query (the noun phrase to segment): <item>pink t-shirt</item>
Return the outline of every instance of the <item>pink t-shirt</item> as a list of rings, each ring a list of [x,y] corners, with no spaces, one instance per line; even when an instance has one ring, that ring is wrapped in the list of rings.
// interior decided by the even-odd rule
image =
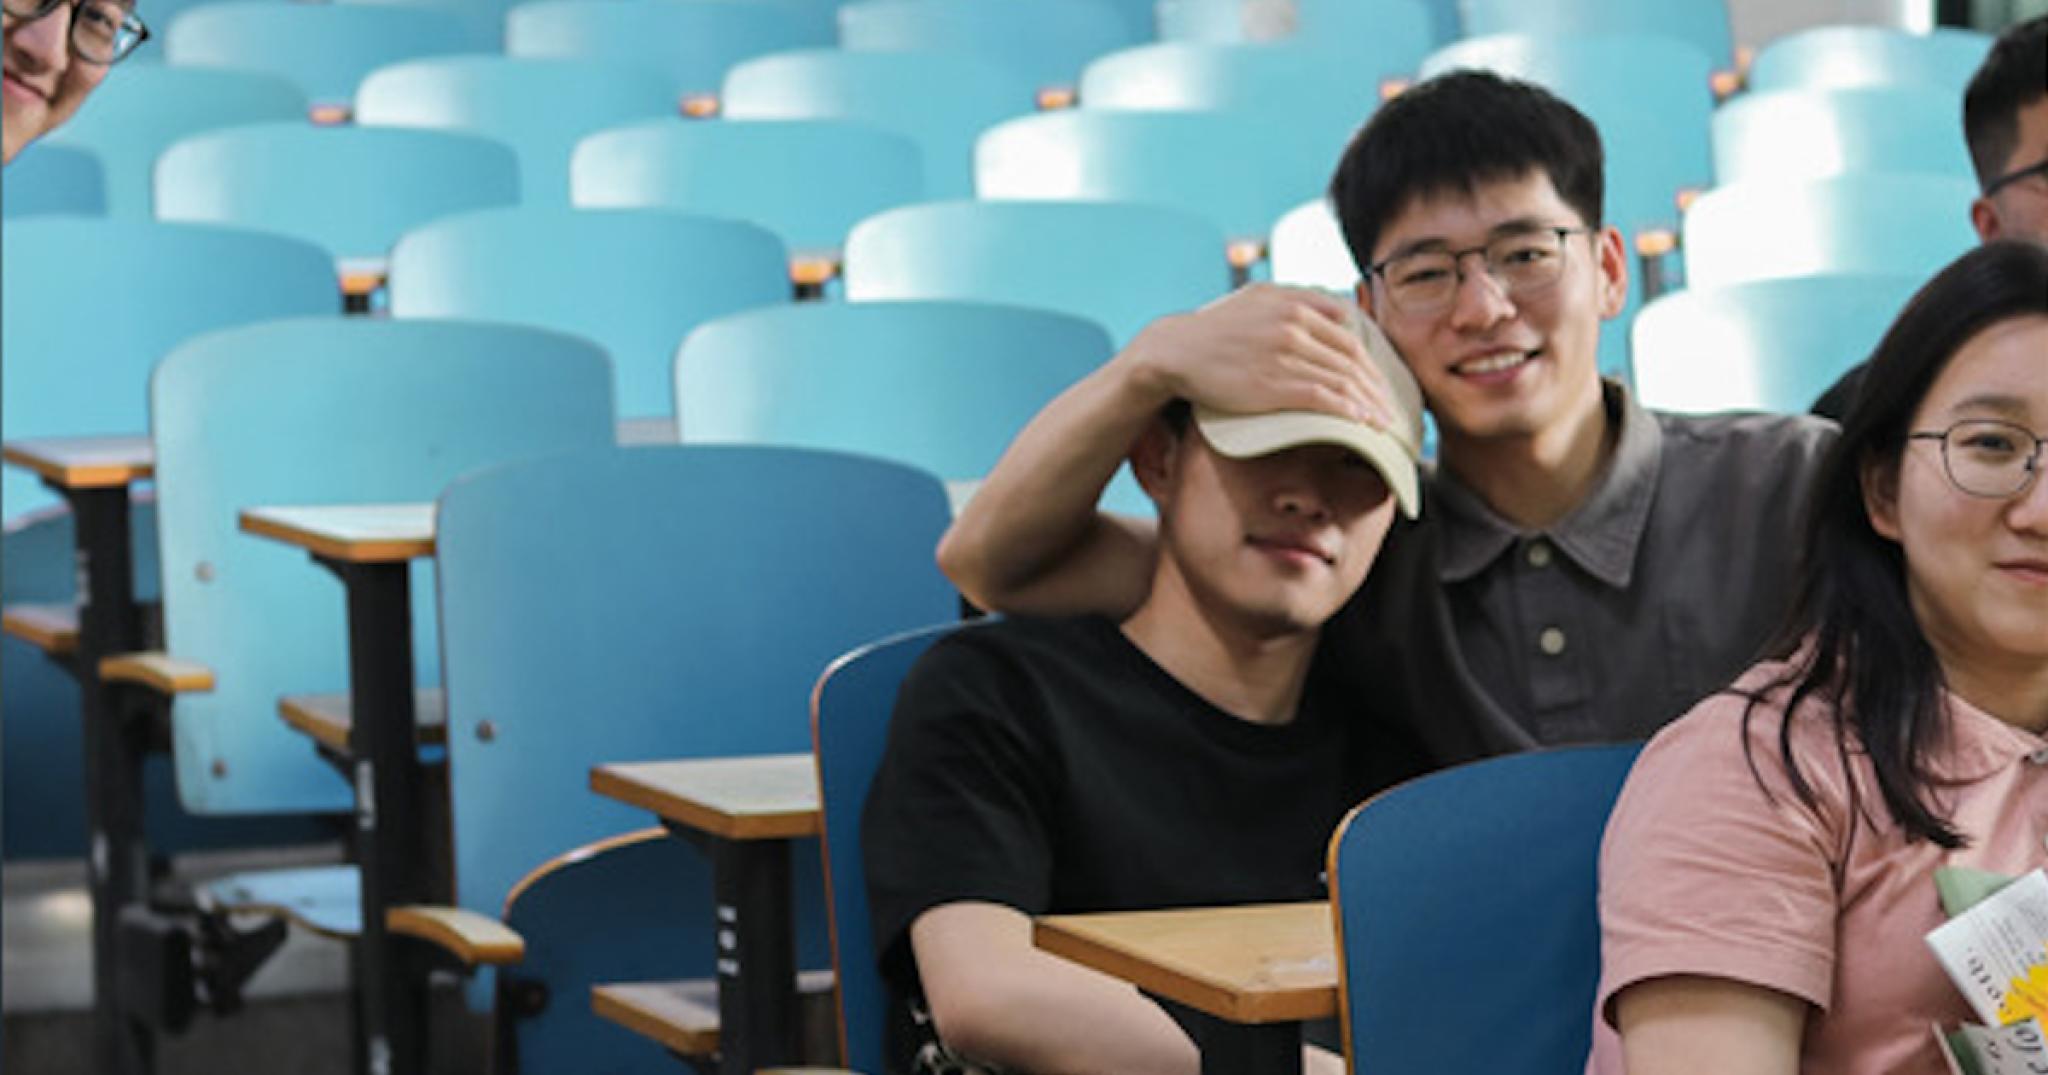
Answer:
[[[1950,852],[1924,840],[1908,844],[1884,806],[1867,756],[1853,746],[1847,764],[1858,782],[1865,816],[1853,838],[1844,765],[1836,749],[1829,707],[1809,700],[1793,719],[1793,751],[1819,805],[1808,808],[1793,791],[1780,758],[1779,736],[1786,690],[1756,708],[1747,733],[1756,773],[1743,751],[1742,698],[1726,693],[1709,698],[1651,740],[1627,781],[1605,834],[1600,869],[1603,968],[1590,1073],[1616,1075],[1623,1071],[1610,1000],[1633,982],[1675,974],[1721,977],[1781,990],[1812,1004],[1802,1046],[1802,1075],[1945,1075],[1928,1027],[1973,1019],[1966,1003],[1924,944],[1924,934],[1946,920],[1932,878],[1938,866],[1966,866],[2016,875],[2048,863],[2048,740],[2005,723],[1950,695],[1953,739],[1933,766],[1943,783],[1933,802],[1971,844]],[[1785,665],[1767,662],[1748,671],[1737,687],[1757,686],[1779,676]]]

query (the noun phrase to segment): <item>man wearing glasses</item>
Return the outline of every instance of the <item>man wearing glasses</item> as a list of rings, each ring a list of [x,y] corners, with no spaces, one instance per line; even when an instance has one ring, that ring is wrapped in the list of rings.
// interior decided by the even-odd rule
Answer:
[[[0,55],[4,100],[4,139],[0,139],[0,163],[11,162],[26,145],[67,121],[104,77],[109,66],[128,55],[149,36],[145,25],[124,0],[4,0],[4,55]]]
[[[1422,519],[1394,527],[1364,588],[1329,627],[1331,662],[1377,710],[1401,714],[1440,765],[1540,745],[1642,738],[1730,680],[1774,630],[1793,579],[1796,509],[1833,426],[1804,416],[1676,416],[1647,412],[1598,372],[1599,326],[1624,306],[1628,263],[1620,232],[1602,223],[1603,156],[1597,131],[1583,115],[1540,87],[1479,72],[1455,72],[1424,82],[1384,105],[1347,148],[1329,193],[1362,278],[1354,302],[1378,323],[1415,376],[1440,433],[1440,463],[1427,478]],[[1171,396],[1220,410],[1318,409],[1373,420],[1382,391],[1341,331],[1342,301],[1293,289],[1255,286],[1192,314],[1163,319],[1033,420],[948,533],[939,556],[950,577],[976,602],[1008,611],[1127,610],[1138,602],[1156,539],[1149,523],[1093,513],[1094,498],[1142,421]]]

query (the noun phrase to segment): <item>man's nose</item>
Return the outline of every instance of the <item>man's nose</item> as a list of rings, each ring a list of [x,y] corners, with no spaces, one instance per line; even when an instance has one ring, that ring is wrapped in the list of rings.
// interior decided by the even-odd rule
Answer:
[[[9,67],[17,66],[17,61],[26,61],[26,73],[40,73],[44,71],[61,71],[68,61],[68,37],[71,23],[72,7],[68,4],[60,4],[40,18],[22,21],[9,31],[6,48]]]
[[[1452,313],[1453,324],[1458,327],[1486,327],[1514,315],[1516,308],[1507,293],[1505,285],[1493,275],[1475,251],[1475,260],[1461,260]]]

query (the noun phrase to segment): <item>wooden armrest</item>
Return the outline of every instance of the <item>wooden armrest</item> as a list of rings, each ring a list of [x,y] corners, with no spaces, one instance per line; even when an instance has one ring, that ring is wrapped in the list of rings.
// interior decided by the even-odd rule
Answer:
[[[717,983],[713,978],[658,982],[623,983],[592,986],[592,1010],[598,1016],[648,1038],[681,1055],[695,1057],[715,1055],[720,1041]],[[829,998],[836,984],[833,971],[822,969],[798,971],[799,998]],[[811,1072],[830,1073],[840,1069],[789,1068],[780,1070],[789,1075]]]
[[[142,652],[109,656],[101,661],[99,671],[101,678],[108,682],[126,682],[148,687],[166,695],[212,691],[216,685],[212,669],[194,662],[180,660],[159,652]]]
[[[465,909],[445,906],[411,905],[388,908],[386,915],[386,927],[391,933],[410,936],[428,941],[455,955],[469,965],[506,965],[521,962],[524,954],[524,942],[521,936],[499,921]]]
[[[76,651],[78,639],[78,611],[75,606],[54,604],[15,604],[0,610],[0,630],[28,642],[53,657],[67,656]]]

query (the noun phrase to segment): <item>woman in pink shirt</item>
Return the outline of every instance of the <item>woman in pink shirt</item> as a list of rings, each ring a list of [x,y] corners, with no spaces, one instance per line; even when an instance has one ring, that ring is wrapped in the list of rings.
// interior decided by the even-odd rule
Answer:
[[[1922,938],[1944,919],[1932,875],[1950,864],[2018,875],[2048,862],[2048,482],[2041,477],[2048,426],[2048,247],[1999,241],[1970,252],[1921,289],[1879,345],[1863,389],[1815,487],[1794,614],[1776,654],[1655,737],[1630,776],[1606,833],[1601,865],[1603,969],[1592,1071],[1633,1075],[1865,1075],[1946,1072],[1929,1026],[1970,1020],[1969,1008]]]

